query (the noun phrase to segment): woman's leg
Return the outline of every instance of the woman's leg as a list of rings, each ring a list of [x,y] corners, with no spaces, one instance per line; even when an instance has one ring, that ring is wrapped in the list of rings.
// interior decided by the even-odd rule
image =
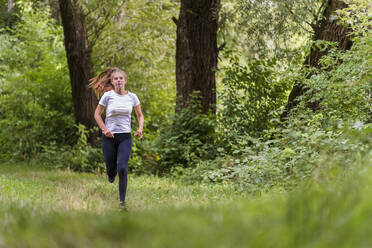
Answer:
[[[103,135],[102,140],[102,148],[104,156],[104,158],[106,166],[106,170],[108,177],[109,182],[113,182],[117,173],[117,149],[115,145],[114,139],[110,138],[107,138],[107,137]]]
[[[132,144],[131,134],[129,133],[121,133],[119,138],[120,142],[118,148],[118,154],[117,167],[119,178],[119,191],[120,201],[125,203],[125,199],[127,186],[127,184],[128,164],[129,158],[131,152]]]

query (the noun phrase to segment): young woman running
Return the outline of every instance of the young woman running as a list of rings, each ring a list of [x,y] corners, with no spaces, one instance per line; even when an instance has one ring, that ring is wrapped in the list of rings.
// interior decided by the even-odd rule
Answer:
[[[125,201],[127,185],[128,162],[132,146],[131,129],[131,112],[134,107],[139,125],[139,127],[135,135],[139,138],[142,138],[143,127],[144,123],[144,117],[142,113],[139,100],[136,94],[125,90],[126,80],[126,73],[118,68],[108,68],[107,70],[91,80],[90,85],[98,95],[102,95],[94,114],[95,119],[102,132],[102,146],[107,172],[109,182],[113,183],[117,174],[119,177],[119,187],[120,207],[126,209]],[[105,123],[102,118],[102,114],[106,110]]]

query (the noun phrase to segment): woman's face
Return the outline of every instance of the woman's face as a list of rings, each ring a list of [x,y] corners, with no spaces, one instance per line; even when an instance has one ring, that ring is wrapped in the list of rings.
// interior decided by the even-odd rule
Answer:
[[[126,82],[125,78],[123,74],[124,73],[118,72],[114,72],[111,78],[111,81],[115,88],[121,89],[119,88],[124,88],[124,86]]]

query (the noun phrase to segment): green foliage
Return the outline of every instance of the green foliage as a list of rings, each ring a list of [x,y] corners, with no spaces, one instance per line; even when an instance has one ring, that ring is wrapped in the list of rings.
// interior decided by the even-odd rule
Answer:
[[[219,97],[222,106],[219,112],[219,121],[220,121],[227,140],[237,135],[248,135],[256,137],[260,135],[262,131],[268,129],[274,125],[270,120],[278,116],[275,110],[284,105],[287,99],[287,92],[292,83],[293,79],[280,75],[280,69],[275,59],[259,60],[252,60],[246,65],[241,64],[237,56],[228,51],[224,54],[230,61],[228,66],[224,68],[223,88]]]
[[[275,0],[271,1],[259,0],[234,0],[234,1],[224,1],[221,13],[221,28],[219,36],[220,43],[226,42],[228,47],[239,51],[243,54],[245,58],[262,58],[274,56],[279,59],[290,59],[301,51],[313,32],[313,27],[322,17],[322,12],[324,9],[326,0]]]
[[[173,123],[171,127],[165,127],[161,133],[160,138],[158,141],[157,150],[160,158],[157,171],[161,173],[168,172],[181,168],[193,166],[197,161],[202,160],[211,159],[216,156],[216,135],[215,130],[216,122],[215,117],[211,113],[207,114],[203,114],[201,111],[201,106],[197,98],[194,96],[189,107],[183,109],[174,115],[173,119]]]
[[[11,34],[0,34],[0,111],[1,115],[0,146],[2,158],[30,158],[40,151],[42,146],[54,142],[58,144],[73,144],[76,139],[72,107],[72,102],[61,27],[57,27],[49,18],[49,14],[47,10],[32,9],[30,3],[24,3],[21,7],[21,21],[16,25]]]
[[[338,13],[343,18],[339,21],[349,26],[350,32],[353,37],[353,45],[351,50],[343,52],[337,49],[336,44],[327,44],[327,47],[332,47],[329,51],[327,56],[323,56],[319,62],[321,68],[317,70],[312,68],[312,74],[311,78],[302,80],[308,89],[308,90],[302,98],[302,104],[297,108],[301,109],[305,108],[307,103],[319,102],[319,108],[316,113],[322,115],[322,125],[327,128],[338,127],[345,125],[351,125],[358,121],[365,123],[371,122],[372,104],[372,100],[371,96],[372,90],[372,54],[372,32],[365,32],[363,28],[371,24],[371,20],[366,11],[368,4],[361,0],[360,3],[353,4]],[[360,22],[354,22],[357,18]]]
[[[310,28],[323,8],[322,1],[311,1],[311,6],[302,1],[233,1],[222,6],[220,42],[227,41],[227,47],[220,68],[222,80],[218,88],[218,116],[200,114],[197,102],[184,111],[174,114],[175,85],[174,70],[175,63],[174,59],[176,27],[170,18],[178,14],[179,2],[165,0],[159,1],[135,1],[107,1],[105,8],[100,8],[101,1],[82,2],[86,13],[89,38],[93,48],[93,59],[96,72],[102,71],[108,66],[122,67],[128,74],[128,88],[139,96],[145,116],[146,127],[142,141],[135,139],[129,168],[132,172],[140,174],[156,173],[176,176],[191,182],[199,181],[230,184],[239,189],[251,192],[261,192],[275,187],[291,188],[305,179],[323,173],[321,165],[330,153],[335,155],[334,165],[347,168],[363,156],[370,148],[371,96],[371,46],[370,19],[367,2],[362,0],[339,13],[339,20],[349,25],[354,42],[352,50],[342,53],[332,44],[316,41],[316,46],[334,46],[321,61],[321,70],[300,70],[306,49],[302,49],[307,36],[304,30]],[[62,168],[67,168],[79,171],[104,171],[104,165],[101,149],[90,147],[86,141],[87,130],[80,126],[74,126],[72,100],[64,49],[62,29],[52,21],[45,4],[33,5],[31,1],[19,1],[19,21],[0,37],[0,108],[1,118],[0,143],[1,159],[35,157],[40,161]],[[300,99],[301,103],[284,123],[278,120],[290,87],[296,81],[304,83],[310,90]],[[307,103],[319,102],[319,109],[314,112],[308,110]],[[137,124],[134,117],[132,127],[136,130]]]
[[[80,171],[100,171],[103,167],[103,159],[101,150],[86,146],[80,128],[74,126],[73,108],[66,60],[63,42],[63,30],[51,20],[48,4],[31,1],[18,1],[17,6],[20,10],[20,22],[0,38],[0,95],[0,111],[3,117],[0,121],[2,126],[0,142],[1,158],[6,159],[12,158],[25,159],[36,157],[42,161],[50,163],[60,168],[68,168]],[[100,8],[101,1],[90,1],[82,4],[87,16],[87,25],[90,41],[94,46],[93,58],[97,72],[109,65],[121,66],[129,75],[128,89],[138,94],[146,118],[145,139],[141,141],[135,141],[131,161],[131,170],[141,173],[152,171],[158,156],[153,147],[158,128],[163,124],[169,123],[168,117],[173,111],[174,87],[173,83],[174,79],[173,73],[174,55],[171,51],[175,43],[175,27],[170,18],[177,13],[178,4],[166,1],[154,3],[146,2],[128,2],[114,1],[107,2],[107,8]],[[138,124],[133,120],[132,126],[135,130]],[[144,20],[141,22],[132,21],[138,19]],[[98,37],[111,37],[102,39]],[[154,17],[158,22],[153,22]]]
[[[103,158],[100,149],[85,147],[84,136],[74,124],[73,109],[67,66],[63,42],[63,30],[51,20],[48,4],[25,0],[16,2],[20,12],[20,21],[7,33],[1,34],[0,41],[0,111],[2,115],[0,137],[1,159],[13,158],[24,159],[36,157],[42,161],[50,163],[60,168],[68,168],[80,171],[100,171],[103,167]],[[107,8],[101,8],[99,1],[90,1],[82,4],[87,16],[87,27],[91,44],[95,43],[93,57],[97,72],[109,65],[121,67],[127,71],[129,78],[128,89],[138,94],[146,120],[145,137],[142,141],[135,140],[131,160],[131,170],[140,173],[153,171],[159,155],[154,151],[154,140],[158,136],[157,131],[161,125],[169,123],[169,115],[175,110],[172,103],[175,93],[173,69],[174,59],[175,27],[170,17],[177,14],[178,4],[169,1],[155,2],[130,2],[113,1],[107,2]],[[133,129],[137,129],[137,123],[133,121]],[[132,21],[139,19],[143,20],[140,22]],[[99,37],[110,37],[104,39]]]
[[[90,147],[92,146],[88,143],[88,136],[90,131],[87,130],[84,125],[80,124],[77,126],[79,138],[76,144],[72,146],[67,145],[63,146],[59,145],[54,142],[42,146],[42,152],[39,153],[37,160],[44,163],[52,165],[56,168],[67,169],[75,171],[84,172],[104,172],[105,166],[103,159],[103,154],[101,148]]]
[[[14,5],[11,11],[9,13],[8,6],[8,1],[6,0],[0,0],[0,33],[3,33],[8,31],[14,27],[19,20],[19,13],[20,9],[16,3],[15,7]]]
[[[327,159],[332,161],[332,166],[341,168],[352,169],[351,165],[358,161],[371,150],[372,130],[372,125],[366,125],[360,128],[341,129],[337,131],[325,131],[314,123],[320,123],[316,116],[313,120],[298,120],[284,129],[280,128],[269,131],[266,135],[271,139],[263,138],[255,139],[245,137],[245,141],[248,141],[254,145],[242,144],[234,150],[232,154],[229,154],[212,161],[201,161],[193,168],[183,171],[182,178],[187,181],[202,181],[207,182],[228,183],[240,190],[256,193],[275,188],[291,189],[299,184],[303,181],[325,170],[324,163],[328,163]]]
[[[142,139],[138,139],[133,137],[133,144],[129,164],[129,170],[134,173],[139,175],[142,174],[148,174],[146,175],[152,174],[156,172],[158,166],[158,162],[160,158],[158,153],[157,142],[159,138],[159,132],[151,132],[146,130],[144,135]]]
[[[275,79],[284,78],[290,82],[299,81],[304,83],[308,90],[300,99],[300,103],[284,123],[275,118],[268,116],[269,111],[265,112],[260,105],[253,102],[257,99],[254,94],[251,100],[253,104],[246,107],[239,107],[240,101],[234,100],[249,94],[239,94],[232,90],[230,100],[225,102],[222,109],[228,106],[231,110],[224,113],[232,119],[226,125],[223,118],[220,122],[219,130],[225,130],[228,138],[218,149],[219,157],[212,161],[200,161],[192,168],[183,171],[179,174],[184,179],[192,181],[197,180],[230,183],[238,188],[252,192],[258,192],[275,187],[291,188],[300,182],[315,175],[323,170],[321,166],[330,155],[334,155],[333,164],[337,166],[353,169],[351,165],[371,150],[371,110],[372,106],[371,95],[372,90],[371,79],[372,72],[371,53],[371,32],[364,32],[353,39],[354,44],[350,51],[342,52],[334,48],[330,49],[327,56],[323,56],[321,60],[322,68],[318,70],[313,68],[296,71],[288,70],[281,73],[277,70],[267,76],[262,69],[259,74],[270,80],[270,76]],[[367,13],[359,10],[364,6],[351,5],[344,15],[344,20],[348,23],[355,23],[350,29],[362,31],[361,26],[366,26],[371,21],[364,17]],[[239,65],[234,66],[227,78],[232,82],[228,86],[234,89],[243,84],[244,79],[248,77],[247,69]],[[257,134],[253,135],[251,131],[261,127],[264,117],[260,122],[249,125],[247,121],[251,117],[260,116],[261,112],[265,113],[262,117],[266,116],[269,124],[257,130]],[[315,111],[310,110],[307,105],[316,101],[320,107]],[[253,88],[255,93],[266,93],[269,88],[266,84],[262,91],[257,88]],[[251,110],[249,114],[244,115],[245,109]],[[356,18],[366,22],[353,22]],[[325,42],[315,42],[322,47]],[[328,43],[323,47],[328,47],[333,45]],[[359,13],[360,17],[355,17],[355,13]],[[234,106],[238,110],[234,114]],[[274,95],[268,95],[271,99]],[[240,129],[241,124],[245,128]]]

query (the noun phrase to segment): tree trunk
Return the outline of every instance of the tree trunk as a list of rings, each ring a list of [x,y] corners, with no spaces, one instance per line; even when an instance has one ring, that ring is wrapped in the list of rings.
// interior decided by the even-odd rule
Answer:
[[[202,106],[202,112],[206,113],[211,109],[214,114],[216,110],[216,93],[215,72],[217,65],[217,58],[218,54],[217,41],[218,12],[220,5],[220,0],[182,0],[179,19],[175,21],[177,25],[176,62],[176,75],[177,97],[176,110],[179,111],[188,106],[190,102],[192,94],[196,94],[200,99]]]
[[[64,32],[64,40],[68,64],[70,74],[70,78],[76,123],[85,125],[89,129],[96,125],[94,118],[94,111],[97,104],[97,99],[92,90],[87,87],[89,79],[93,77],[93,67],[91,59],[91,50],[89,46],[85,28],[84,15],[78,0],[59,0],[61,16]],[[93,144],[98,133],[94,133],[89,138],[89,142]]]
[[[329,0],[323,14],[323,18],[318,25],[314,26],[314,35],[313,40],[322,40],[326,41],[337,42],[339,50],[348,50],[352,47],[352,42],[348,35],[348,31],[346,27],[337,24],[337,19],[334,18],[335,12],[348,6],[341,0]],[[292,109],[299,103],[298,97],[303,95],[306,91],[306,89],[302,83],[296,83],[293,88],[289,96],[288,102],[286,107],[286,111],[282,117],[285,117],[289,112]],[[322,56],[327,54],[329,49],[322,51],[315,47],[312,48],[304,63],[304,67],[311,67],[320,68],[319,61]],[[319,103],[314,103],[309,105],[310,109],[316,110]],[[309,75],[310,78],[313,75]]]
[[[13,8],[14,4],[14,0],[8,0],[8,12],[11,12]]]

